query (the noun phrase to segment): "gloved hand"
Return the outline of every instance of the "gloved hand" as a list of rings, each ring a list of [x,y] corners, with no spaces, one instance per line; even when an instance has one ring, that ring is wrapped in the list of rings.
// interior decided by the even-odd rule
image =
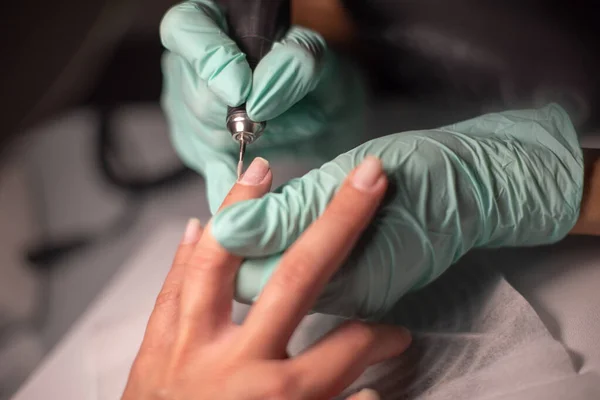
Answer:
[[[236,156],[239,148],[225,128],[227,106],[237,106],[247,101],[247,113],[255,121],[268,121],[262,137],[247,149],[248,160],[257,155],[270,158],[286,155],[301,156],[320,164],[360,143],[359,134],[363,133],[364,97],[362,81],[357,69],[331,52],[320,35],[308,29],[293,27],[281,42],[277,43],[252,73],[244,55],[227,35],[226,19],[217,5],[209,0],[187,1],[167,11],[161,24],[161,40],[167,51],[163,58],[164,86],[162,100],[175,148],[185,164],[205,176],[209,203],[213,213],[236,180]]]
[[[515,111],[486,115],[439,129],[399,133],[367,142],[300,178],[293,180],[262,198],[233,205],[215,216],[212,227],[214,236],[230,252],[249,257],[238,274],[237,283],[238,300],[250,303],[258,294],[278,263],[279,255],[321,214],[347,174],[367,155],[374,155],[382,160],[391,185],[382,207],[350,257],[319,299],[314,311],[361,318],[381,317],[407,292],[422,287],[436,278],[470,249],[478,247],[526,246],[550,243],[560,240],[570,231],[578,217],[583,185],[583,159],[577,136],[567,114],[559,106],[551,105],[538,110]]]

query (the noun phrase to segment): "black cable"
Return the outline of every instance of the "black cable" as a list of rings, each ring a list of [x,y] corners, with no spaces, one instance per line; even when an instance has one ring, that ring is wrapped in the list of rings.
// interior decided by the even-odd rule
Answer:
[[[106,227],[96,232],[85,233],[71,237],[65,237],[40,243],[29,249],[26,256],[28,262],[39,269],[49,269],[66,256],[76,251],[80,251],[104,238],[121,235],[131,227],[139,215],[144,197],[151,192],[182,183],[194,174],[187,167],[179,167],[160,176],[148,179],[127,177],[126,172],[119,160],[130,155],[120,149],[116,137],[116,133],[110,129],[111,116],[115,107],[99,107],[99,125],[97,133],[96,160],[105,182],[125,193],[126,197],[126,205],[120,215]]]
[[[185,180],[191,176],[191,170],[186,167],[179,167],[160,176],[149,179],[126,177],[119,172],[115,165],[121,157],[127,156],[120,149],[113,133],[110,128],[110,116],[112,112],[112,107],[100,107],[99,111],[100,115],[100,123],[97,148],[98,152],[97,157],[100,170],[107,182],[118,188],[126,191],[130,193],[142,194],[152,190],[158,190],[171,185],[178,184]]]

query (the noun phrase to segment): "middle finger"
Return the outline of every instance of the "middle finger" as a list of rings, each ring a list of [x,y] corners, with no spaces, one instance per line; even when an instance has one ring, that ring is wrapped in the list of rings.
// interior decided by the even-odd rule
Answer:
[[[245,347],[254,355],[264,355],[277,356],[284,351],[291,336],[300,321],[313,304],[330,278],[343,262],[372,218],[385,193],[387,182],[380,160],[369,156],[359,167],[352,172],[321,217],[315,221],[285,253],[279,266],[251,309],[244,325],[249,346]]]

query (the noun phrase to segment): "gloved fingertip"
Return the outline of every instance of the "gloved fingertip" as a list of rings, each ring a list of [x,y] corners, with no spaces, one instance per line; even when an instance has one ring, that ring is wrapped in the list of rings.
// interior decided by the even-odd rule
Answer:
[[[223,31],[226,27],[226,21],[223,13],[214,2],[205,0],[199,0],[195,1],[185,1],[172,6],[164,15],[160,23],[159,29],[161,41],[166,48],[170,49],[170,43],[178,40],[177,38],[181,39],[181,35],[186,35],[186,27],[190,25],[205,26],[213,25],[218,27]]]
[[[266,60],[267,64],[258,66],[254,73],[252,87],[247,100],[247,110],[250,118],[259,121],[269,120],[277,117],[288,110],[315,88],[318,83],[318,76],[316,62],[308,57],[298,57],[303,51],[294,51],[277,60]]]
[[[181,21],[187,14],[191,10],[190,4],[184,3],[180,3],[170,7],[167,11],[163,16],[159,25],[159,29],[161,41],[163,45],[168,48],[168,40],[172,40],[175,34],[180,27]]]
[[[236,279],[236,288],[235,296],[236,300],[246,304],[251,304],[258,296],[279,263],[281,255],[274,255],[274,256],[246,259],[239,269]]]
[[[211,91],[230,107],[238,106],[245,102],[249,95],[252,87],[252,72],[246,60],[245,55],[241,53],[238,53],[230,59],[225,66],[221,67],[217,72],[212,74],[207,80],[207,86]]]
[[[228,207],[216,214],[212,222],[211,232],[214,238],[227,250],[235,254],[245,256],[264,256],[263,249],[260,245],[261,238],[263,234],[263,219],[267,217],[260,210],[260,200],[249,200]]]
[[[285,37],[281,42],[282,44],[286,45],[290,43],[294,43],[300,45],[309,51],[317,58],[321,56],[325,51],[327,47],[326,41],[322,35],[311,29],[299,26],[293,26],[288,32]]]
[[[272,49],[258,65],[254,72],[252,88],[247,101],[247,108],[250,118],[260,121],[269,120],[275,118],[283,113],[312,91],[320,81],[323,57],[327,50],[325,42],[318,33],[303,28],[293,27],[281,43],[276,43]]]

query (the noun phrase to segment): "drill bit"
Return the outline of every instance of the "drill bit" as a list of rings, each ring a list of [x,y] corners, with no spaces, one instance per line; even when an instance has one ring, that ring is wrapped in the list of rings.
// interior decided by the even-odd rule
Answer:
[[[246,147],[246,143],[244,139],[244,136],[242,135],[239,140],[240,146],[239,155],[239,159],[237,167],[237,177],[239,180],[241,176],[243,171],[244,163],[244,158]]]

